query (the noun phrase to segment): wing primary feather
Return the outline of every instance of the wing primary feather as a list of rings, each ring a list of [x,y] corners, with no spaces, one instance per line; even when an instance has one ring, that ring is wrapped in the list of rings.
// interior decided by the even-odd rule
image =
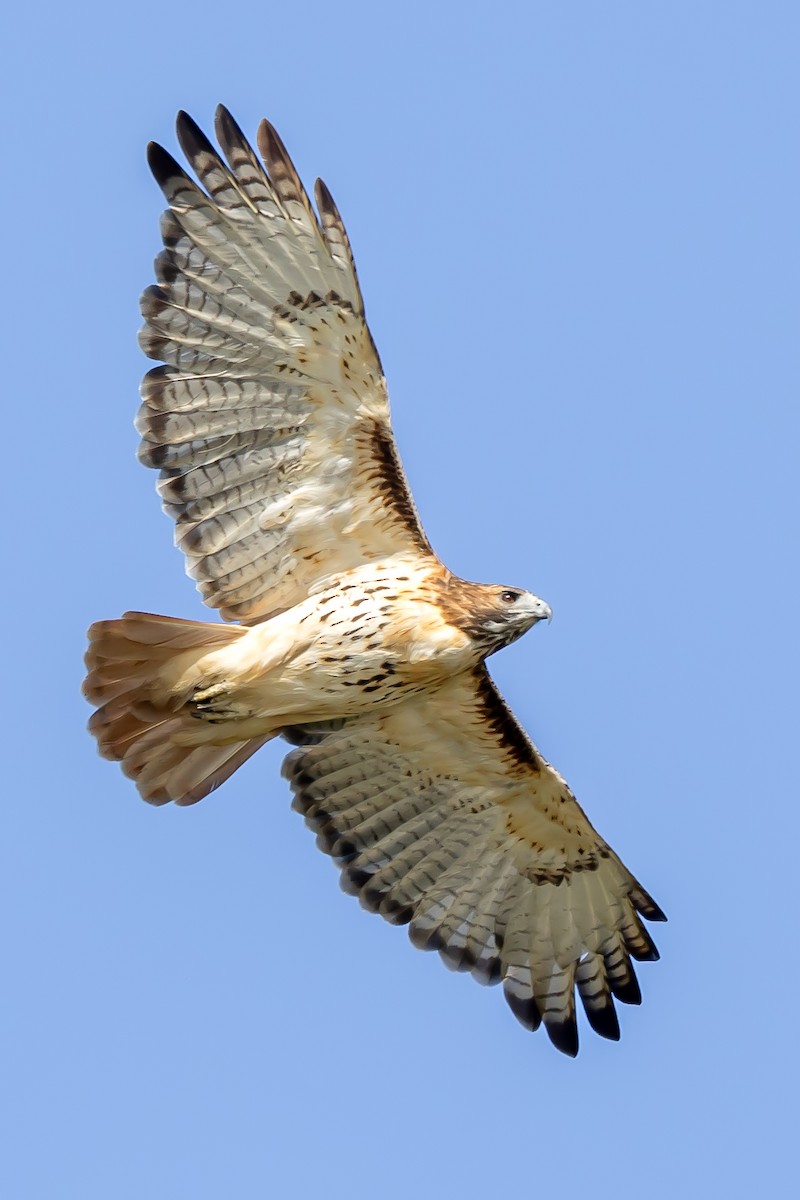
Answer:
[[[147,162],[152,174],[164,193],[167,194],[174,180],[179,180],[191,187],[196,187],[191,178],[183,169],[169,152],[157,142],[151,140],[147,147]]]
[[[636,881],[630,893],[630,897],[637,910],[648,920],[654,922],[667,922],[668,918],[663,911],[647,892]]]
[[[609,1040],[617,1041],[620,1037],[620,1027],[607,979],[602,955],[589,953],[581,959],[576,970],[576,983],[590,1026],[601,1036]]]
[[[185,111],[179,111],[176,123],[177,136],[183,151],[209,195],[227,215],[234,215],[239,210],[244,210],[249,217],[256,213],[256,207],[241,187],[235,175],[222,160],[214,147],[195,121]]]
[[[340,259],[353,275],[358,299],[357,311],[363,316],[364,309],[358,274],[352,249],[345,225],[331,193],[324,181],[319,177],[315,183],[315,197],[317,204],[322,232],[333,256]]]
[[[221,147],[228,158],[230,150],[247,150],[252,163],[266,180],[262,167],[251,147],[249,141],[239,125],[226,106],[219,104],[215,112],[215,131]]]
[[[522,1026],[533,1033],[541,1026],[542,1017],[533,994],[530,965],[525,964],[507,968],[503,983],[504,995],[510,1010]]]
[[[307,225],[309,231],[318,235],[324,244],[318,221],[307,194],[284,143],[270,122],[265,119],[259,125],[257,137],[258,145],[268,171],[273,187],[290,218],[295,221]]]
[[[607,977],[610,989],[615,998],[626,1004],[637,1006],[641,1004],[642,998],[637,978],[629,956],[623,946],[619,935],[615,935],[608,947],[603,950]]]

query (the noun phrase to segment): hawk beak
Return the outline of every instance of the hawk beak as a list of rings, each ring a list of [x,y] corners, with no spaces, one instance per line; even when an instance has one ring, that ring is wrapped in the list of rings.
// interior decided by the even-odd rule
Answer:
[[[550,623],[552,620],[552,611],[549,605],[544,601],[537,597],[532,597],[531,614],[535,622],[545,619]]]

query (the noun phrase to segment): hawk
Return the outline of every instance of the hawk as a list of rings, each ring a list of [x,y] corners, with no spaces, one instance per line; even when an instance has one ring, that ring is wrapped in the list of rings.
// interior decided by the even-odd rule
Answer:
[[[161,364],[144,376],[138,420],[141,462],[160,471],[158,488],[202,597],[230,624],[206,623],[136,612],[91,626],[84,691],[96,710],[89,723],[103,756],[118,761],[149,803],[191,805],[215,789],[266,742],[280,735],[294,745],[283,765],[298,809],[341,870],[342,888],[394,924],[408,924],[412,942],[487,984],[501,982],[511,1011],[531,1031],[543,1023],[554,1045],[569,1055],[577,1054],[576,990],[592,1027],[606,1039],[620,1037],[614,999],[637,1005],[641,997],[631,960],[659,957],[641,919],[664,920],[661,910],[590,824],[566,783],[527,737],[491,680],[484,660],[551,614],[546,602],[519,586],[474,584],[454,576],[433,552],[416,512],[393,439],[385,377],[368,326],[349,240],[331,193],[317,180],[314,208],[276,131],[264,121],[257,132],[260,158],[222,106],[215,117],[220,154],[187,114],[178,114],[178,138],[197,182],[158,144],[149,145],[149,165],[167,200],[154,284],[142,294],[142,350]]]

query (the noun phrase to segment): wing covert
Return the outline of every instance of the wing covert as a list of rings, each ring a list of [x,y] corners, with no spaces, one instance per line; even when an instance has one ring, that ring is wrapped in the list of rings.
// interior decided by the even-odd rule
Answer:
[[[394,924],[408,924],[412,942],[421,948],[438,950],[448,967],[469,972],[482,983],[503,982],[506,999],[517,1018],[530,1030],[543,1022],[554,1045],[568,1054],[578,1053],[575,990],[581,997],[590,1025],[604,1037],[618,1039],[619,1028],[613,1000],[637,1004],[641,998],[631,959],[652,960],[659,955],[639,916],[663,921],[663,913],[594,830],[561,776],[542,758],[506,706],[483,666],[431,693],[418,696],[371,718],[339,722],[335,726],[286,730],[286,736],[301,746],[288,755],[283,769],[294,790],[294,804],[317,834],[317,842],[341,867],[343,889]]]
[[[282,143],[268,122],[258,130],[263,166],[229,113],[220,107],[216,126],[223,159],[187,114],[178,114],[178,137],[197,183],[157,144],[149,147],[149,164],[170,205],[161,220],[164,249],[155,261],[157,283],[142,294],[144,352],[164,364],[145,375],[137,427],[142,436],[140,460],[160,471],[159,489],[166,509],[176,520],[176,537],[205,601],[227,618],[254,624],[298,602],[332,576],[371,560],[432,554],[409,492],[391,430],[386,382],[368,327],[347,234],[327,187],[317,182],[318,218]]]

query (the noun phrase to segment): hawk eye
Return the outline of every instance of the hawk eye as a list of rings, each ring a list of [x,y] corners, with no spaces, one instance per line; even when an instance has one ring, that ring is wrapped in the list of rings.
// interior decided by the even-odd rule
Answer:
[[[510,590],[506,590],[501,593],[501,599],[504,603],[511,604],[520,598],[521,593]]]

